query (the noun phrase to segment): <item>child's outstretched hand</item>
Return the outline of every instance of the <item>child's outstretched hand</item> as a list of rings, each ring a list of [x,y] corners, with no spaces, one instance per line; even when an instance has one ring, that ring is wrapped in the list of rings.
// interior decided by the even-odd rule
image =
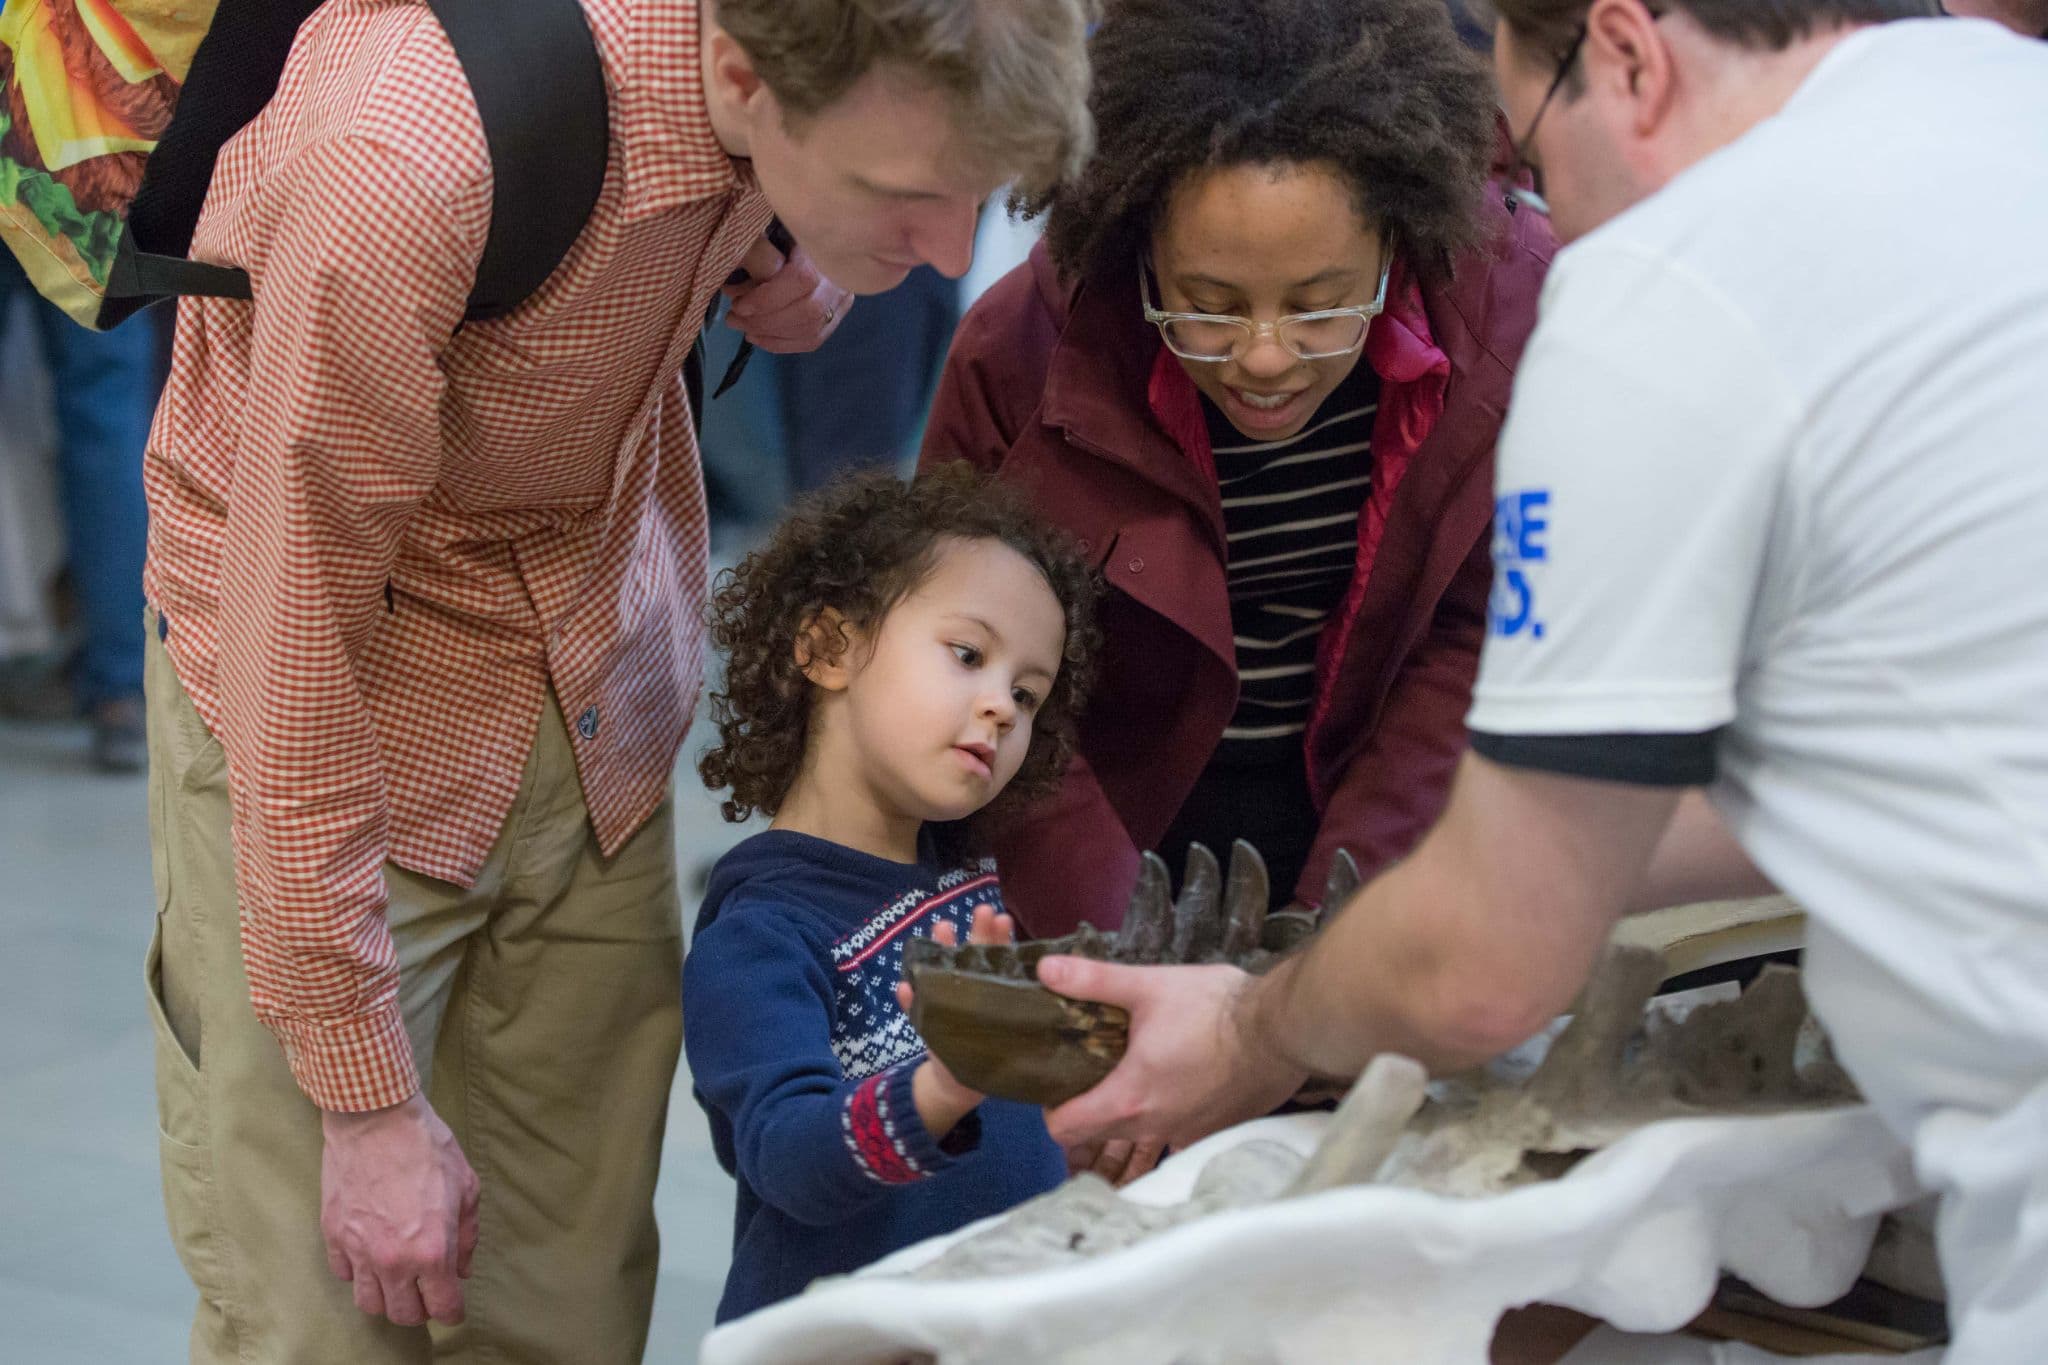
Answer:
[[[926,1131],[936,1140],[942,1140],[963,1117],[977,1106],[985,1096],[961,1084],[936,1056],[928,1053],[912,1077],[913,1098]],[[987,904],[974,909],[968,942],[979,944],[1005,944],[1015,941],[1014,919],[1007,914],[1000,914]],[[935,924],[931,935],[935,941],[949,945],[959,941],[955,926],[948,921]],[[898,1003],[907,1015],[910,1010],[914,993],[906,980],[897,985]]]

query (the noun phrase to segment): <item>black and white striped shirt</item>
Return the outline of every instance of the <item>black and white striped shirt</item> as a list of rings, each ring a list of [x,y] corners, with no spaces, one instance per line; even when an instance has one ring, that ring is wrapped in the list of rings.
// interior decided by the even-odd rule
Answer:
[[[1298,750],[1313,701],[1317,644],[1328,617],[1342,602],[1356,563],[1359,515],[1370,490],[1372,467],[1369,439],[1379,396],[1378,377],[1362,358],[1349,377],[1328,397],[1301,433],[1278,442],[1250,443],[1214,406],[1203,400],[1220,488],[1228,551],[1227,580],[1241,688],[1239,702],[1214,761],[1234,764],[1262,764]]]

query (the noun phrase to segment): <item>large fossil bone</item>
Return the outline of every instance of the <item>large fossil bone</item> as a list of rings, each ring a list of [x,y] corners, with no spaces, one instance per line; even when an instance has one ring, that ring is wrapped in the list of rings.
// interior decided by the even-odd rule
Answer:
[[[1796,969],[1771,965],[1737,998],[1680,1008],[1652,999],[1667,973],[1664,958],[1652,949],[1610,946],[1569,1023],[1553,1036],[1532,1074],[1498,1066],[1429,1085],[1418,1063],[1390,1053],[1375,1058],[1334,1115],[1318,1148],[1306,1158],[1282,1144],[1257,1140],[1229,1150],[1205,1166],[1191,1199],[1161,1208],[1125,1200],[1098,1177],[1086,1173],[955,1246],[915,1273],[924,1278],[953,1279],[1045,1269],[1116,1251],[1173,1226],[1225,1210],[1357,1184],[1396,1185],[1461,1197],[1480,1197],[1565,1175],[1581,1158],[1662,1119],[1716,1115],[1766,1115],[1855,1103],[1856,1090],[1834,1062],[1807,1008]]]

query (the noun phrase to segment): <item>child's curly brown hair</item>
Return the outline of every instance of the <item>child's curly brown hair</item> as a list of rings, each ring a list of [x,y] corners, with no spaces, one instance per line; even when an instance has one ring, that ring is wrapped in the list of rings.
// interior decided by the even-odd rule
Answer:
[[[823,612],[835,609],[852,631],[869,632],[934,569],[942,541],[989,539],[1007,545],[1039,569],[1063,610],[1066,625],[1063,664],[1035,717],[1032,739],[1019,771],[1001,795],[944,842],[960,851],[985,846],[976,829],[1054,791],[1075,747],[1075,721],[1092,680],[1099,639],[1093,612],[1101,581],[1070,538],[1036,518],[1021,493],[957,461],[905,482],[885,472],[848,477],[798,502],[764,546],[718,577],[709,608],[711,638],[727,655],[723,688],[709,694],[720,741],[699,760],[699,773],[710,789],[731,788],[721,810],[729,822],[777,812],[799,772],[809,741],[813,688],[798,660],[799,639]],[[803,641],[806,652],[832,645],[813,634]]]

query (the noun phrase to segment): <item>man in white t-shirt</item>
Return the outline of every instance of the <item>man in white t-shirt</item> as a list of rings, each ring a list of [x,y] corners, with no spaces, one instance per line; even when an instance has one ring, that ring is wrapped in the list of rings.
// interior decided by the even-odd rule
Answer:
[[[1500,442],[1493,618],[1469,722],[1474,741],[1443,821],[1411,858],[1366,888],[1311,949],[1257,982],[1226,968],[1129,969],[1062,959],[1041,972],[1052,988],[1132,1009],[1133,1046],[1110,1080],[1051,1116],[1063,1141],[1189,1137],[1265,1109],[1310,1074],[1350,1076],[1381,1049],[1460,1067],[1515,1044],[1570,1001],[1617,916],[1629,909],[1781,886],[1811,911],[1806,986],[1845,1063],[1943,1197],[1938,1233],[1959,1362],[2048,1359],[2048,49],[1976,20],[1875,21],[1917,10],[1910,0],[1498,0],[1497,68],[1525,156],[1540,164],[1562,240]]]

